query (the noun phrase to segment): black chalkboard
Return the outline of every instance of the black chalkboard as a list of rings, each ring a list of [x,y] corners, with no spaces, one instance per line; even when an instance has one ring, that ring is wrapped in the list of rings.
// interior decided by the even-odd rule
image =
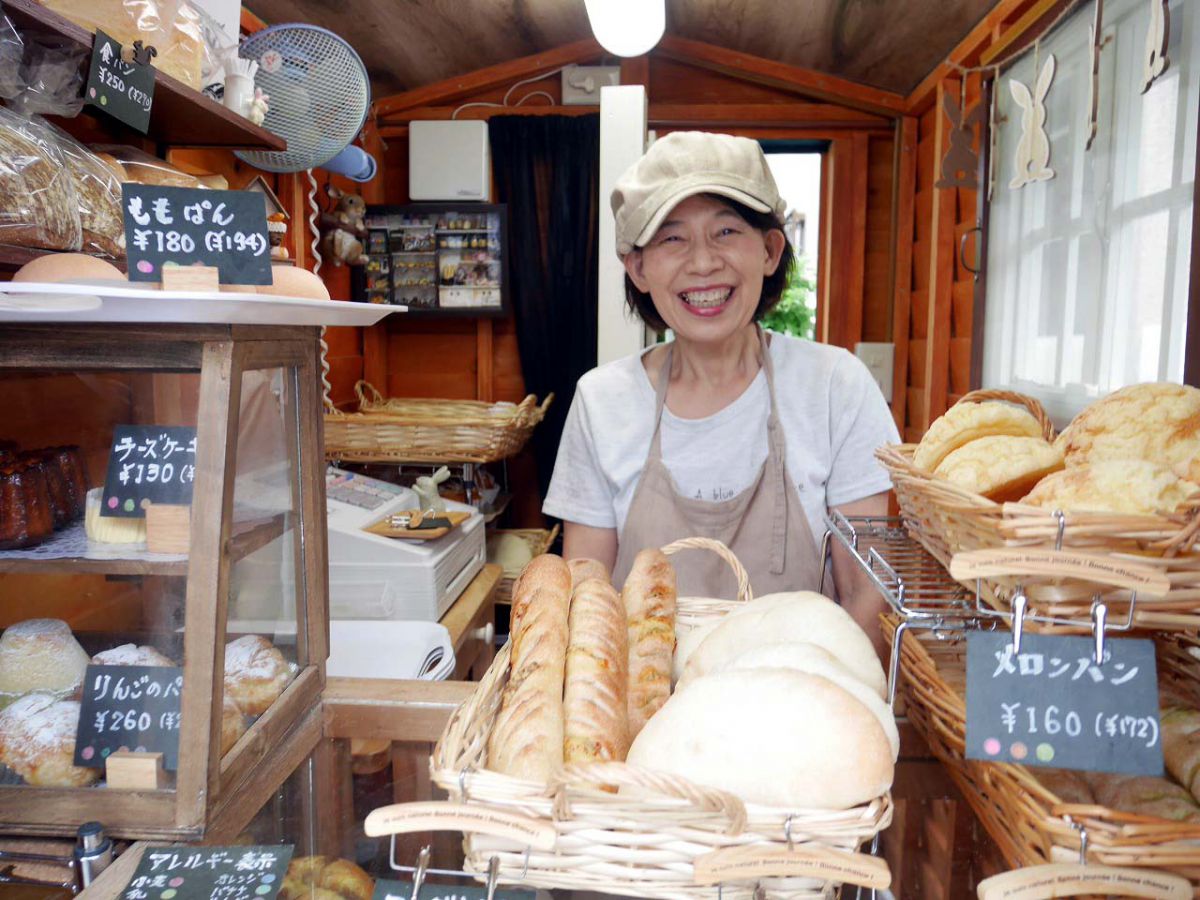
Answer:
[[[122,190],[128,273],[131,282],[161,282],[163,266],[199,265],[217,267],[220,283],[266,285],[273,283],[267,231],[265,195],[257,191],[223,191],[125,183]]]
[[[967,686],[966,757],[973,759],[1036,766],[1161,776],[1163,767],[1154,643],[1148,639],[1107,639],[1103,664],[1096,665],[1092,637],[1025,634],[1019,655],[1013,653],[1011,634],[1004,632],[969,632],[967,650]]]
[[[177,767],[180,720],[181,667],[89,665],[86,671],[75,750],[75,765],[90,768],[103,768],[109,755],[120,749],[142,752],[163,752],[164,769],[174,771]]]
[[[488,895],[486,887],[469,885],[446,885],[423,882],[418,900],[486,900]],[[409,900],[412,896],[412,882],[378,879],[375,884],[375,888],[372,900]],[[536,894],[531,891],[497,889],[492,896],[498,900],[534,900]]]
[[[85,92],[86,101],[143,133],[148,132],[155,82],[155,72],[152,66],[126,61],[122,58],[122,45],[97,28]]]
[[[255,845],[251,846],[221,847],[208,846],[150,847],[146,849],[131,879],[119,896],[123,900],[275,900],[293,852],[293,845]]]
[[[195,475],[196,428],[183,426],[119,425],[114,429],[101,504],[101,516],[131,518],[145,517],[145,507],[151,503],[190,505]]]

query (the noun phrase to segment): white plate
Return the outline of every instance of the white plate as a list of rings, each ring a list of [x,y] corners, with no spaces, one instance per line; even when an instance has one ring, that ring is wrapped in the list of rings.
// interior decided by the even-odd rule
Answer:
[[[170,292],[119,285],[113,282],[88,284],[68,283],[0,282],[0,322],[98,322],[297,325],[370,326],[393,312],[406,312],[406,307],[398,306],[226,292]]]

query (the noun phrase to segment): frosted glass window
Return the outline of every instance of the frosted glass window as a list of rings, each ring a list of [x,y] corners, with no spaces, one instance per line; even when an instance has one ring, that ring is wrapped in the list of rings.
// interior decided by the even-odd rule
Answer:
[[[989,216],[983,380],[986,387],[1006,387],[1038,397],[1060,426],[1096,397],[1128,384],[1151,380],[1183,380],[1198,107],[1200,103],[1200,3],[1184,0],[1170,3],[1169,68],[1145,94],[1140,93],[1150,6],[1147,0],[1106,0],[1104,10],[1098,133],[1091,149],[1085,151],[1089,111],[1091,3],[1081,9],[1001,75],[997,88],[995,181]],[[1033,88],[1040,67],[1051,52],[1056,58],[1056,73],[1046,104],[1053,179],[1010,190],[1021,127],[1021,110],[1012,97],[1008,82],[1014,78]]]

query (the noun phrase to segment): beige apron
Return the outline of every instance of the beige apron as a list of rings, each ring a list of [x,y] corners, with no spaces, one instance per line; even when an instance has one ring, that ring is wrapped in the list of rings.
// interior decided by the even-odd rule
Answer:
[[[765,334],[757,328],[770,403],[767,433],[768,456],[753,483],[730,500],[711,502],[680,496],[661,455],[661,425],[674,348],[670,346],[658,380],[656,395],[655,430],[646,462],[620,535],[613,584],[623,584],[639,551],[648,547],[661,547],[681,538],[697,536],[713,538],[729,546],[749,572],[754,596],[789,590],[820,590],[821,564],[815,541],[797,491],[786,473],[786,442],[778,417],[773,365]],[[679,595],[732,599],[736,594],[736,582],[727,564],[709,552],[689,549],[675,556]]]

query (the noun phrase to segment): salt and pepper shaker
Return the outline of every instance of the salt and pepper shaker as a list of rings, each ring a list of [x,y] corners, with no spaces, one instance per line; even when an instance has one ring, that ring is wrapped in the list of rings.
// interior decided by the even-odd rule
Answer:
[[[113,860],[113,844],[106,834],[101,823],[92,821],[81,825],[77,832],[77,843],[72,852],[77,870],[78,885],[80,889],[87,888]]]

